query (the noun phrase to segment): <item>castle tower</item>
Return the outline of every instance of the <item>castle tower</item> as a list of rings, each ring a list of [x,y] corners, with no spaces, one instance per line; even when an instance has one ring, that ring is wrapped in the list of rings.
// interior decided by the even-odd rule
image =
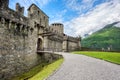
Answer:
[[[20,7],[19,3],[16,3],[16,12],[19,12]]]
[[[24,7],[21,7],[19,3],[16,3],[16,12],[21,13],[19,14],[24,15]]]
[[[64,32],[64,28],[63,30],[64,26],[64,25],[60,23],[55,23],[51,24],[51,27],[56,31],[61,34],[65,33]]]
[[[33,21],[30,23],[35,22],[37,24],[38,24],[43,27],[48,27],[49,23],[49,17],[38,7],[34,4],[32,4],[28,9],[28,17],[31,18],[29,19]]]
[[[0,0],[0,9],[7,9],[9,4],[9,0]]]

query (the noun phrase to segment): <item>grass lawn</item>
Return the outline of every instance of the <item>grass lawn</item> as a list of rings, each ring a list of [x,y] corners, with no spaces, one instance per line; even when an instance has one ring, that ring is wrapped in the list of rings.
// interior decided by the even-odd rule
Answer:
[[[63,59],[59,59],[61,60],[56,61],[53,63],[44,67],[44,69],[31,78],[27,80],[43,80],[49,76],[49,75],[53,73],[53,71],[54,71],[59,68],[63,61]]]
[[[104,52],[90,51],[75,51],[77,52],[72,52],[76,54],[81,54],[93,57],[97,58],[108,61],[113,63],[120,64],[120,53],[114,52]]]

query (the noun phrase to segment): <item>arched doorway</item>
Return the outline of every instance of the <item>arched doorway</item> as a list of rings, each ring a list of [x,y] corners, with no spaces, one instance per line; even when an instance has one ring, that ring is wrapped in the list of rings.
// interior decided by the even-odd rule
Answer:
[[[38,38],[37,45],[37,49],[38,51],[43,49],[42,46],[42,39],[40,38]]]

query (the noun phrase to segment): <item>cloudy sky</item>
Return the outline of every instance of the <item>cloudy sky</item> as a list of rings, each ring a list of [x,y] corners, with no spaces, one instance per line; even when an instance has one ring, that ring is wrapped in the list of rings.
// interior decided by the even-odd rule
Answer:
[[[120,0],[9,0],[10,2],[9,7],[13,9],[15,9],[15,5],[18,1],[21,5],[22,6],[24,6],[26,11],[25,12],[26,17],[27,15],[27,8],[33,3],[37,5],[41,9],[50,17],[49,22],[50,24],[55,22],[59,22],[64,24],[64,32],[69,35],[76,36],[77,36],[81,35],[82,37],[86,34],[90,34],[102,28],[107,24],[114,23],[112,22],[120,21]]]

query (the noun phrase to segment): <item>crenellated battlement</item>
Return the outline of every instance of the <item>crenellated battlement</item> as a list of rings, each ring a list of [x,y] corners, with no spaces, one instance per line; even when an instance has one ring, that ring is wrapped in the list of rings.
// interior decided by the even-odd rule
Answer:
[[[16,12],[22,15],[24,15],[24,7],[21,7],[19,3],[16,3]]]
[[[31,28],[29,28],[31,27],[27,25],[19,22],[17,22],[13,20],[7,18],[1,17],[0,18],[0,28],[3,28],[9,31],[9,33],[11,33],[15,35],[21,36],[25,36],[24,37],[29,35],[27,34],[31,34],[32,32]]]
[[[29,26],[28,21],[29,21],[28,18],[13,10],[9,8],[7,10],[3,9],[0,11],[0,20],[1,26],[0,27],[5,27],[3,28],[7,29],[11,32],[12,32],[16,35],[25,35],[23,36],[28,35],[28,32],[31,31],[31,27]]]
[[[53,23],[49,26],[52,28],[57,32],[59,32],[57,33],[63,35],[64,31],[64,25],[61,23]]]
[[[9,8],[6,10],[4,10],[4,9],[0,11],[0,17],[2,17],[6,19],[8,19],[12,21],[26,25],[28,24],[28,18],[23,15],[22,15],[19,13]]]
[[[75,37],[69,36],[65,34],[64,35],[64,41],[69,41],[78,43],[76,42],[80,41],[80,37]]]

